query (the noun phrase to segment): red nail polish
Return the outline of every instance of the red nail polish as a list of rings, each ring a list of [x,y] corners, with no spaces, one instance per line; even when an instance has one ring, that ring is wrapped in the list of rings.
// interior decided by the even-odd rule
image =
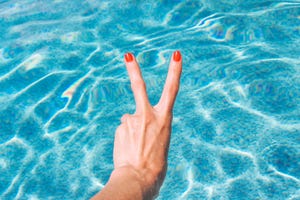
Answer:
[[[126,62],[132,62],[133,60],[133,55],[130,53],[126,53],[124,57],[125,57]]]
[[[174,52],[173,55],[173,60],[177,62],[179,62],[181,59],[181,55],[180,50],[179,52],[178,50]]]

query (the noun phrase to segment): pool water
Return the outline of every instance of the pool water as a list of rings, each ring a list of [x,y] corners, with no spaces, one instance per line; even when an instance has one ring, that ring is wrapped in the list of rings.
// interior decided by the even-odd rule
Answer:
[[[151,103],[155,104],[160,97],[172,52],[178,49],[182,52],[184,64],[180,90],[174,109],[173,129],[170,147],[167,176],[157,199],[255,200],[274,199],[300,200],[300,17],[300,1],[292,0],[287,1],[255,0],[186,1],[152,0],[147,1],[89,0],[84,1],[50,0],[0,0],[0,199],[89,199],[104,186],[113,168],[112,153],[114,132],[123,113],[134,113],[135,105],[123,59],[123,54],[129,51],[134,53],[141,66]]]

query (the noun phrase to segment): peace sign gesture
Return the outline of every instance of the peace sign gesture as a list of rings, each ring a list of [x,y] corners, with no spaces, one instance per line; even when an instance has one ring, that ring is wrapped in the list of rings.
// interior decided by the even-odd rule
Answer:
[[[154,107],[157,111],[162,112],[171,112],[173,107],[174,103],[179,87],[180,78],[182,66],[181,55],[179,51],[175,51],[173,54],[173,58],[171,61],[168,74],[163,92],[160,100],[158,104]],[[146,111],[151,108],[148,98],[146,90],[146,86],[144,81],[138,64],[134,57],[130,52],[125,55],[125,61],[127,70],[130,78],[132,91],[133,91],[136,104],[136,113],[142,113]]]
[[[136,111],[133,115],[125,114],[121,119],[121,125],[117,128],[114,143],[114,170],[106,187],[97,195],[101,199],[151,199],[157,194],[166,174],[167,164],[167,158],[171,132],[172,110],[179,87],[182,68],[182,59],[179,51],[175,51],[172,56],[164,88],[158,104],[152,107],[149,102],[146,90],[146,86],[142,76],[141,71],[137,62],[133,55],[130,53],[125,54],[125,62],[136,104]]]

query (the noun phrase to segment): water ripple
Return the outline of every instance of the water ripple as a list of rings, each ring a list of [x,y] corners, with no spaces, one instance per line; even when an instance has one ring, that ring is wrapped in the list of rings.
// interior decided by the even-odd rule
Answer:
[[[173,132],[170,149],[168,173],[158,199],[299,199],[300,114],[299,110],[300,90],[299,83],[300,0],[282,1],[205,1],[155,1],[135,2],[133,7],[132,1],[86,1],[46,0],[0,1],[0,183],[0,199],[88,199],[105,185],[113,168],[112,158],[114,131],[122,114],[134,111],[135,107],[126,70],[123,61],[123,54],[129,51],[134,53],[140,64],[146,83],[151,103],[155,104],[159,100],[172,51],[181,49],[184,65],[180,90],[174,111]]]

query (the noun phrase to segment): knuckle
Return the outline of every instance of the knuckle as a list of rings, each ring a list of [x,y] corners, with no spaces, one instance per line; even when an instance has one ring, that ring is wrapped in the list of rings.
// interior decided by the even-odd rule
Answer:
[[[152,120],[152,116],[149,114],[143,114],[141,117],[142,122],[145,124],[149,124]]]
[[[160,119],[159,121],[163,124],[169,124],[170,121],[172,121],[172,111],[170,107],[166,107],[164,111],[160,113]]]
[[[170,93],[174,95],[175,93],[176,95],[179,89],[179,83],[175,82],[176,83],[173,83],[169,89]]]
[[[143,124],[147,126],[147,125],[151,124],[154,119],[155,118],[153,114],[149,113],[145,112],[147,113],[137,114],[134,116],[132,116],[136,119],[135,120],[138,124],[139,125]]]
[[[146,85],[144,81],[141,79],[136,79],[135,81],[134,79],[131,85],[132,89],[135,90],[142,90],[146,89]]]
[[[177,91],[179,87],[179,81],[173,81],[172,86],[172,88],[176,89]]]
[[[121,118],[121,122],[123,123],[127,121],[130,117],[130,114],[126,114],[128,113],[124,114]]]
[[[169,121],[170,117],[172,118],[173,103],[172,101],[168,101],[167,105],[166,106],[162,108],[161,117],[162,115],[163,119],[162,121]]]

